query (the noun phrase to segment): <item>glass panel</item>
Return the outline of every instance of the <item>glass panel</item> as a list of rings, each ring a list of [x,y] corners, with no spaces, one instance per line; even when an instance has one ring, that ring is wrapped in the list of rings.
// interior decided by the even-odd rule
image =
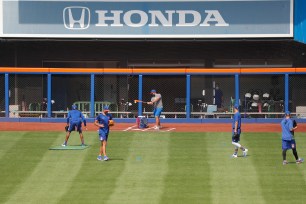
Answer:
[[[230,115],[222,114],[223,113],[231,112],[232,108],[232,100],[235,95],[235,82],[234,76],[227,76],[210,75],[206,76],[191,76],[191,111],[195,113],[191,116],[193,117],[230,117]],[[219,114],[207,114],[209,113],[213,113],[215,112]],[[201,112],[205,113],[205,115],[202,115]]]
[[[84,116],[88,118],[90,111],[90,75],[52,75],[52,100],[56,101],[52,106],[52,117],[65,117],[64,112],[71,109],[71,105],[76,104],[78,109],[83,112]]]
[[[111,75],[96,75],[95,78],[95,115],[99,114],[103,109],[104,105],[108,105],[113,116],[114,117],[118,117],[122,118],[127,117],[133,117],[132,114],[125,113],[123,112],[128,112],[133,111],[134,115],[136,110],[132,110],[137,106],[133,107],[132,100],[130,94],[135,92],[138,93],[138,77],[121,76]]]
[[[17,75],[13,74],[9,74],[9,108],[10,114],[9,112],[9,117],[41,117],[45,114],[38,111],[42,111],[42,101],[46,94],[47,79],[46,75],[31,75],[21,74]]]
[[[284,75],[250,75],[246,76],[240,76],[240,96],[241,112],[244,112],[244,117],[254,118],[273,117],[281,117],[284,110]],[[271,114],[259,114],[263,112],[270,112]],[[272,114],[274,112],[278,112],[280,114]]]
[[[177,113],[180,112],[185,112],[186,100],[186,76],[143,76],[143,101],[151,101],[152,96],[150,93],[151,90],[154,89],[162,95],[163,111],[161,117],[170,118],[185,118],[187,114],[183,113]],[[149,117],[152,117],[153,105],[144,104],[143,106],[144,112],[148,113]],[[168,113],[172,111],[174,113]]]
[[[297,117],[301,118],[305,118],[306,116],[306,97],[305,93],[306,83],[306,75],[291,75],[289,79],[290,79],[289,99],[289,109],[291,112],[295,112],[297,113]]]

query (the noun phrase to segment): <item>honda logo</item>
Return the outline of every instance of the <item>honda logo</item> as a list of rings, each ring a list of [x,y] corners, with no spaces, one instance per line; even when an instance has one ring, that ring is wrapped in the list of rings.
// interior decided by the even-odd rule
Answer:
[[[71,7],[66,7],[63,11],[63,17],[64,25],[67,29],[78,30],[86,29],[89,27],[90,23],[90,12],[89,8],[85,7],[82,7],[75,6]]]

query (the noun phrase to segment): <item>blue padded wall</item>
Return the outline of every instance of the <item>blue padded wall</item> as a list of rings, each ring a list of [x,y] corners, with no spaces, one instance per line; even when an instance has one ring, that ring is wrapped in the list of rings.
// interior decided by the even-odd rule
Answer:
[[[304,0],[295,0],[294,3],[294,40],[301,42],[305,44],[306,44],[306,1]]]

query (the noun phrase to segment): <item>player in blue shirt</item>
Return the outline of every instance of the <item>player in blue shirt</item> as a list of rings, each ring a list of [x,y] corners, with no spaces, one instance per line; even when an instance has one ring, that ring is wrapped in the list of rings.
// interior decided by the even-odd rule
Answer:
[[[220,87],[219,84],[216,84],[215,93],[215,103],[217,106],[217,108],[221,108],[222,106],[223,97],[223,93],[221,89],[218,87]]]
[[[67,146],[67,143],[71,133],[76,128],[79,133],[81,141],[81,145],[84,146],[84,139],[82,131],[82,121],[87,131],[86,122],[86,118],[85,120],[84,116],[81,111],[77,110],[77,106],[76,105],[72,105],[72,111],[71,109],[68,113],[67,120],[67,125],[69,125],[69,127],[66,135],[65,142],[61,145],[63,146]]]
[[[106,106],[103,108],[103,112],[96,117],[94,124],[98,127],[99,127],[99,139],[101,142],[101,144],[99,154],[97,158],[98,160],[102,160],[102,153],[103,155],[103,160],[106,161],[110,159],[107,157],[106,150],[107,142],[110,129],[109,126],[109,121],[112,120],[112,116],[109,112],[109,108],[110,107]]]
[[[301,163],[304,161],[303,159],[298,157],[297,151],[296,148],[296,144],[294,136],[294,130],[298,127],[293,127],[293,122],[290,117],[290,113],[291,112],[287,111],[285,113],[285,118],[281,121],[282,133],[282,147],[283,165],[289,164],[288,163],[286,159],[286,152],[288,149],[292,149],[294,157],[295,157],[296,161],[297,164]]]
[[[232,156],[233,158],[237,158],[238,150],[239,149],[241,149],[243,151],[243,155],[244,157],[247,156],[248,149],[247,149],[240,144],[239,145],[241,130],[241,115],[239,111],[239,107],[240,106],[236,105],[234,107],[234,116],[232,126],[232,143],[235,147],[234,153]]]

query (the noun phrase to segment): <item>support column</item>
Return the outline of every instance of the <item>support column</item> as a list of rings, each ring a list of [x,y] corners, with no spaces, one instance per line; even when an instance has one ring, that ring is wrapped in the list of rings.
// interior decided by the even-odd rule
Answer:
[[[142,98],[143,92],[142,94],[143,86],[143,75],[139,75],[139,85],[138,94],[139,92],[138,97],[139,98],[137,99],[142,100]],[[141,116],[142,114],[142,103],[138,103],[138,116]]]
[[[90,91],[91,89],[90,96],[90,116],[92,119],[95,115],[95,103],[94,99],[95,93],[95,75],[93,74],[91,74],[91,87]]]
[[[235,104],[232,105],[241,105],[239,104],[240,90],[240,86],[239,88],[240,84],[240,79],[238,74],[235,74]]]
[[[52,86],[51,88],[52,83],[52,81],[51,83],[52,78],[51,74],[48,74],[47,77],[47,105],[48,103],[47,108],[47,117],[50,118],[51,116],[52,109],[51,108],[52,104],[51,103],[52,91],[51,93],[52,89]]]
[[[191,95],[190,90],[191,92],[190,88],[191,90],[191,79],[190,75],[187,75],[186,78],[186,118],[189,119],[190,119],[191,112],[190,109],[191,111],[190,106],[190,97]]]
[[[285,96],[284,107],[284,111],[289,111],[289,74],[285,74]]]
[[[5,74],[5,117],[8,118],[9,118],[9,74]]]

